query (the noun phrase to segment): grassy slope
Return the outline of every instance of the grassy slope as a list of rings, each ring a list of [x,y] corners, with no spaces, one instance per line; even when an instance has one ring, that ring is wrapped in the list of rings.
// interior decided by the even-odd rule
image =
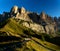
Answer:
[[[31,50],[30,51],[36,50],[37,51],[45,51],[54,50],[58,50],[56,51],[60,50],[59,46],[53,44],[45,41],[43,41],[39,39],[32,36],[31,37],[33,38],[31,40],[23,44],[27,44],[22,46],[24,47],[20,48],[16,48],[16,50],[21,51],[25,50],[27,51]],[[29,29],[20,25],[13,19],[9,19],[7,24],[2,28],[1,27],[0,31],[7,32],[7,35],[11,36],[15,36],[20,37],[20,35],[22,35],[27,34],[23,32],[25,31],[23,30],[27,31],[26,30],[28,31],[27,36],[29,32],[29,34],[33,34],[33,32],[29,31]],[[24,37],[23,36],[23,38],[24,38]],[[22,43],[23,43],[23,42],[22,41]],[[30,36],[30,35],[29,35],[29,36]]]

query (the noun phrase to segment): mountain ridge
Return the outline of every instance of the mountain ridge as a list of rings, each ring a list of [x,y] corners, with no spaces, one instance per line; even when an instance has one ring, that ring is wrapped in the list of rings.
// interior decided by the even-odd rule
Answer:
[[[58,26],[57,26],[57,22],[55,21],[56,19],[55,20],[50,16],[46,14],[44,12],[41,12],[41,14],[39,15],[37,13],[34,13],[34,12],[29,12],[29,11],[26,11],[26,9],[23,7],[22,8],[19,8],[18,6],[14,6],[12,7],[10,12],[4,12],[4,14],[3,13],[1,17],[3,17],[3,18],[1,18],[1,21],[6,19],[10,17],[14,17],[15,18],[18,19],[18,20],[21,19],[21,20],[27,21],[27,22],[23,23],[25,27],[25,26],[32,29],[33,30],[33,29],[36,29],[37,32],[37,29],[40,31],[40,29],[38,29],[38,28],[42,28],[45,32],[44,33],[47,33],[47,34],[54,33],[59,29],[57,28]],[[28,24],[27,22],[32,22],[32,23],[35,23],[36,26],[33,25],[32,24]],[[37,28],[32,28],[32,27],[37,27]],[[30,27],[29,25],[31,25]],[[43,26],[41,27],[41,26]],[[52,30],[52,32],[51,31]],[[59,25],[59,24],[58,24]],[[50,26],[51,26],[51,27]],[[42,27],[43,27],[43,28]],[[42,30],[41,30],[42,31]],[[42,33],[43,33],[43,32]]]
[[[54,22],[52,18],[53,17],[51,17],[47,15],[43,12],[39,15],[36,13],[34,13],[26,11],[27,10],[22,7],[22,9],[20,9],[16,6],[15,6],[13,7],[12,8],[10,12],[4,12],[4,14],[0,15],[0,19],[1,17],[0,22],[0,43],[1,47],[0,45],[0,51],[6,51],[4,50],[9,51],[60,51],[60,34],[57,33],[60,33],[60,32],[56,33],[57,30],[55,30],[56,29],[58,28],[56,26],[57,26],[56,22],[57,24],[56,18]],[[54,29],[54,26],[56,28]]]

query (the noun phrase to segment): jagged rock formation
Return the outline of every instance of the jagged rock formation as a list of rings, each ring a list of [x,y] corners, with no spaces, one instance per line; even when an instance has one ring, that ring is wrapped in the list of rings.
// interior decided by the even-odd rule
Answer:
[[[0,51],[60,51],[60,34],[54,32],[58,31],[57,30],[59,26],[60,28],[60,18],[56,19],[57,18],[52,18],[52,17],[48,15],[43,12],[40,13],[42,14],[33,13],[35,12],[30,12],[26,11],[26,9],[22,7],[23,8],[19,8],[16,6],[14,6],[11,10],[10,12],[5,12],[2,14],[0,14]]]
[[[22,25],[27,27],[35,31],[39,32],[40,30],[40,33],[45,33],[43,26],[38,24],[34,23],[23,22]]]
[[[24,7],[20,8],[19,7],[19,11],[17,13],[18,7],[14,7],[12,8],[16,8],[15,11],[17,12],[15,16],[17,19],[21,19],[25,21],[33,22],[35,22],[31,24],[31,23],[28,24],[27,22],[23,22],[23,26],[25,26],[32,29],[33,30],[40,32],[39,31],[42,33],[47,33],[47,34],[51,33],[55,33],[54,27],[52,21],[51,17],[50,17],[43,12],[39,15],[36,13],[31,13],[27,11],[26,11]],[[11,9],[13,10],[14,10],[14,9]],[[51,27],[50,28],[50,26],[51,26]],[[51,32],[51,30],[52,30],[52,31]]]
[[[23,6],[22,8],[18,8],[18,6],[14,6],[14,7],[12,7],[11,11],[8,13],[7,12],[4,12],[4,14],[2,15],[2,17],[6,17],[9,18],[9,17],[12,17],[18,19],[18,20],[24,20],[24,22],[22,23],[22,25],[27,27],[33,30],[37,31],[42,33],[47,33],[47,34],[53,33],[54,34],[56,32],[57,29],[57,24],[56,24],[56,21],[54,21],[52,17],[44,13],[44,12],[41,12],[41,14],[40,15],[36,13],[33,12],[28,12],[28,11],[26,11],[26,9]],[[6,18],[5,19],[6,19]],[[29,23],[28,23],[29,22]]]
[[[46,18],[47,18],[45,13],[43,12],[41,12],[40,16],[42,20],[46,20]]]
[[[16,14],[18,12],[18,8],[19,7],[15,6],[11,9],[10,13],[11,11],[11,14]]]
[[[60,32],[60,16],[58,19],[58,28]]]
[[[58,17],[54,17],[54,23],[56,31],[60,31],[60,17],[56,18]],[[56,28],[57,28],[57,29],[56,30]]]

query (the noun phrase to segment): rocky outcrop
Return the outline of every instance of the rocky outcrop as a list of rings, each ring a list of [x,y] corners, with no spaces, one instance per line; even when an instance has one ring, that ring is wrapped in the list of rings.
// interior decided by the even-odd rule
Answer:
[[[58,17],[54,17],[54,23],[56,31],[60,31],[60,17],[56,18]]]
[[[22,8],[18,8],[18,6],[14,6],[14,7],[12,7],[11,11],[8,14],[7,13],[3,14],[4,17],[13,17],[20,20],[24,20],[24,22],[22,24],[24,26],[28,27],[29,28],[38,32],[41,32],[41,33],[47,33],[47,34],[50,34],[50,33],[55,33],[56,30],[55,28],[56,26],[55,26],[56,24],[54,24],[54,21],[52,17],[44,13],[44,12],[41,12],[41,14],[40,15],[36,13],[33,12],[28,12],[28,11],[26,11],[26,9],[23,6]],[[6,14],[7,14],[7,15]],[[4,15],[5,15],[5,16]],[[29,22],[29,23],[28,23]]]
[[[40,16],[42,20],[46,20],[47,18],[46,14],[43,12],[41,12]]]
[[[11,12],[14,12],[15,13],[14,17],[17,19],[20,19],[25,21],[32,22],[32,23],[23,22],[22,24],[24,24],[22,25],[32,29],[33,30],[37,31],[38,32],[50,34],[51,33],[55,33],[55,31],[54,26],[52,22],[53,22],[53,20],[51,16],[49,16],[43,12],[42,11],[40,15],[37,14],[37,13],[25,11],[27,10],[23,7],[21,8],[19,8],[16,6],[14,6]],[[51,32],[51,30],[52,30],[52,31]]]
[[[18,6],[14,6],[14,8],[13,6],[10,12],[12,13],[10,14],[16,14],[18,11]]]
[[[41,33],[45,33],[43,26],[38,24],[34,23],[23,22],[22,25],[27,27],[33,30]]]
[[[48,34],[54,34],[55,33],[54,26],[55,25],[49,25],[51,24],[45,26],[45,27],[47,35]]]
[[[22,21],[22,25],[27,27],[33,30],[41,33],[54,34],[55,32],[54,25],[50,24],[46,25],[45,27],[40,24],[33,23],[23,22]]]
[[[58,19],[58,29],[60,32],[60,16]]]

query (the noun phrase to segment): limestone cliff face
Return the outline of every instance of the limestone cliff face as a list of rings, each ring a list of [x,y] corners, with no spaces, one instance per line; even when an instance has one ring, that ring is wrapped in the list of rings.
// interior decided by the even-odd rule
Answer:
[[[11,12],[15,13],[16,14],[12,16],[16,18],[16,19],[20,19],[25,21],[32,22],[32,23],[23,22],[22,25],[32,29],[33,30],[37,31],[38,32],[50,34],[51,33],[55,33],[55,31],[54,26],[52,22],[53,22],[52,18],[43,12],[42,11],[40,15],[37,14],[37,13],[25,11],[27,10],[23,7],[22,8],[18,8],[17,6],[14,6]]]
[[[18,11],[18,6],[14,6],[13,8],[12,6],[11,12],[12,14],[16,14]]]
[[[50,24],[45,26],[46,32],[48,34],[54,34],[55,32],[54,25]]]
[[[43,26],[38,24],[34,23],[23,22],[22,25],[27,27],[33,30],[41,33],[45,33]]]
[[[15,18],[27,21],[31,21],[31,20],[28,15],[29,14],[25,9],[23,6],[21,9],[20,7],[20,9],[16,15]]]
[[[23,22],[22,25],[27,27],[33,30],[41,33],[54,34],[55,32],[54,25],[50,24],[46,25],[45,27],[40,24],[33,23]]]
[[[56,18],[58,17],[54,17],[54,23],[56,31],[60,31],[60,17]]]
[[[55,27],[53,23],[53,20],[51,16],[49,16],[43,12],[40,15],[36,13],[33,12],[28,12],[28,11],[26,11],[26,9],[23,7],[22,8],[18,8],[18,6],[14,6],[14,7],[12,7],[11,11],[9,13],[8,15],[9,15],[9,17],[13,17],[20,20],[24,20],[24,22],[23,23],[21,23],[22,25],[27,27],[35,31],[40,32],[40,33],[47,33],[47,34],[50,34],[50,33],[55,33],[55,28],[54,27]],[[8,16],[7,17],[8,17]]]
[[[47,18],[45,13],[43,12],[41,12],[40,16],[42,20],[46,20],[46,18]]]

